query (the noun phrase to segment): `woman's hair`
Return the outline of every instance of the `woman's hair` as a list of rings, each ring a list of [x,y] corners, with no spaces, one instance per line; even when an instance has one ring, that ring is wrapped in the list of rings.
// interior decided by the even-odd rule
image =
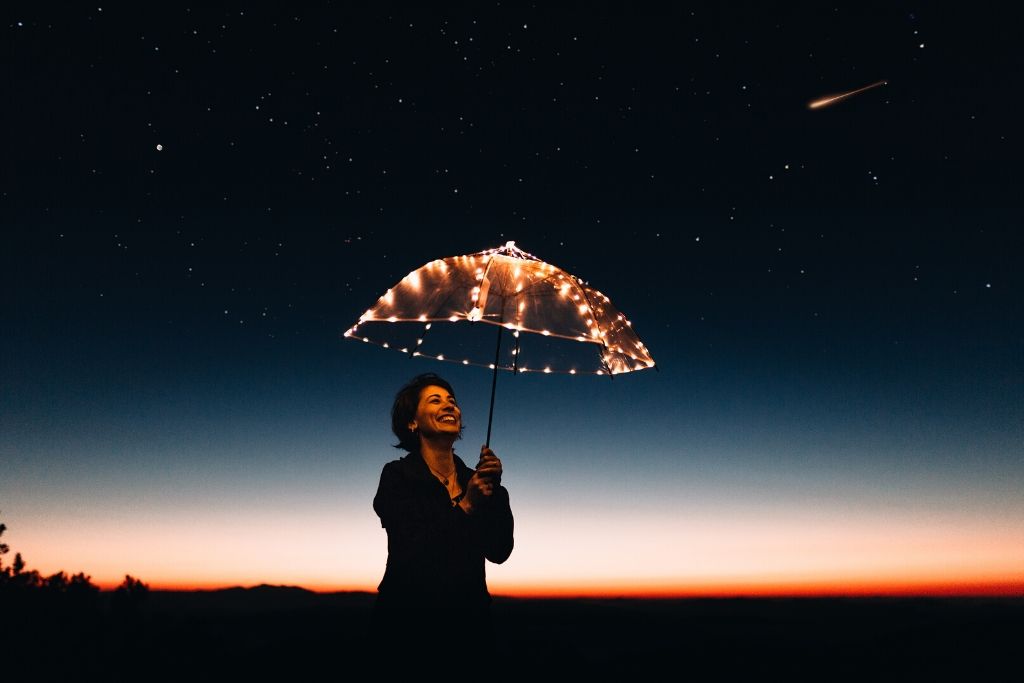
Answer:
[[[413,378],[399,390],[395,397],[391,412],[392,424],[392,431],[400,441],[394,447],[403,449],[409,452],[419,449],[419,438],[408,426],[415,416],[418,406],[421,392],[427,386],[438,386],[444,388],[454,397],[455,393],[450,384],[435,373],[424,373]],[[462,437],[462,430],[460,425],[459,439]]]

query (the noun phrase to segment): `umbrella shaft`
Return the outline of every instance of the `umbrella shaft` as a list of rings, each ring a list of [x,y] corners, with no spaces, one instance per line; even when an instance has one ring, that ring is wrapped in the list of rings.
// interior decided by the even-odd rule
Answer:
[[[493,415],[498,368],[501,340],[502,328],[499,324],[494,363],[489,413],[486,442],[485,446],[489,448]]]

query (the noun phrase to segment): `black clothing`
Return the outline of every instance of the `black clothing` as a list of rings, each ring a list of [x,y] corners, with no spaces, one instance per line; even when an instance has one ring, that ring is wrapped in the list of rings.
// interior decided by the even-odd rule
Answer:
[[[513,521],[507,489],[498,485],[488,501],[478,505],[470,516],[453,503],[446,488],[431,472],[418,450],[384,466],[373,506],[388,534],[388,556],[385,574],[378,588],[377,610],[408,607],[439,608],[452,611],[486,609],[491,599],[486,587],[484,559],[500,564],[510,556],[513,546]],[[473,472],[459,457],[454,457],[456,472],[462,490],[466,491]]]

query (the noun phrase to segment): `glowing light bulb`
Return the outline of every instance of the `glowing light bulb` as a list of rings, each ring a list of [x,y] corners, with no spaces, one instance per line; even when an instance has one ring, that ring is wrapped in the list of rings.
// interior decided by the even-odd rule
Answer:
[[[443,354],[439,354],[437,357],[437,360],[444,360],[444,358]]]
[[[482,312],[478,307],[474,306],[468,314],[467,316],[468,320],[475,322],[475,321],[479,321],[482,317]]]
[[[427,319],[425,314],[421,314],[418,318],[419,321],[421,322],[425,322],[426,320]]]
[[[397,322],[397,317],[395,316],[391,316],[387,319],[388,321],[389,322]]]

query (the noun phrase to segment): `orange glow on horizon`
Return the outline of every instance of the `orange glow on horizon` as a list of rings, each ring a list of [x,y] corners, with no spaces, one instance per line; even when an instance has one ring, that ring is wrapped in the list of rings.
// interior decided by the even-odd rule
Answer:
[[[1007,580],[974,580],[958,582],[941,582],[925,580],[880,580],[796,582],[722,582],[699,584],[592,584],[572,586],[508,585],[491,588],[492,596],[525,599],[615,599],[760,598],[801,598],[934,597],[1024,597],[1024,577]],[[151,590],[170,591],[209,591],[235,587],[239,584],[206,582],[166,581],[149,583]],[[376,586],[360,585],[298,585],[315,593],[355,592],[376,593]],[[97,582],[102,590],[114,590],[118,582]],[[244,584],[245,589],[259,584]]]
[[[665,504],[652,509],[606,510],[581,507],[572,510],[526,501],[517,508],[515,552],[505,565],[487,565],[487,581],[492,595],[516,597],[633,597],[637,598],[829,596],[1024,596],[1024,525],[1015,507],[1003,507],[998,513],[930,510],[892,515],[889,510],[811,508],[787,503],[772,507],[737,504],[711,511],[700,501]],[[375,592],[387,559],[386,535],[369,505],[357,500],[349,506],[327,505],[296,509],[282,518],[275,508],[238,507],[192,512],[155,509],[145,518],[97,512],[94,516],[18,519],[11,552],[21,552],[29,566],[44,575],[83,572],[104,589],[114,589],[128,573],[157,590],[208,590],[259,584],[297,586],[318,592],[354,591]],[[187,529],[187,544],[182,544],[182,529]]]

